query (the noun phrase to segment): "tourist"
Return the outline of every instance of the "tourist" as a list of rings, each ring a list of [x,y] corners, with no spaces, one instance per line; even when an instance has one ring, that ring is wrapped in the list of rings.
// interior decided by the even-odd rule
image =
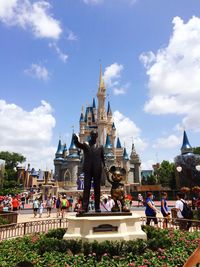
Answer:
[[[143,197],[139,192],[138,197],[138,207],[141,206],[143,206]]]
[[[161,195],[161,212],[164,218],[163,223],[163,228],[167,228],[167,224],[169,219],[170,214],[168,209],[167,200],[166,202],[167,197],[167,193],[165,192],[164,191]]]
[[[191,222],[186,221],[183,216],[182,213],[184,205],[184,203],[186,203],[184,199],[185,198],[185,194],[182,192],[178,192],[177,195],[177,200],[175,204],[175,208],[177,212],[177,217],[179,220],[178,219],[179,225],[179,229],[181,230],[185,230],[189,231],[190,225],[191,227]]]
[[[60,195],[58,195],[58,198],[56,200],[56,205],[57,213],[57,217],[59,217],[61,212],[61,202]]]
[[[72,211],[73,201],[73,197],[71,195],[68,200],[69,202],[69,207],[70,211]]]
[[[33,199],[33,209],[34,217],[38,216],[37,215],[37,213],[39,206],[39,202],[37,196],[34,201]]]
[[[44,204],[42,200],[42,198],[39,204],[39,216],[41,219],[43,212],[44,208]]]
[[[13,211],[17,211],[19,207],[19,202],[16,196],[14,196],[14,198],[12,200],[12,209]]]
[[[108,210],[108,205],[107,207],[108,203],[108,199],[106,198],[105,198],[101,200],[100,204],[100,208],[102,212],[107,212]]]
[[[193,267],[197,265],[199,262],[200,264],[200,243],[197,248],[187,260],[183,266],[184,267]]]
[[[69,201],[67,199],[66,195],[64,195],[61,201],[61,208],[62,218],[64,218],[64,213],[68,210],[69,206]]]
[[[51,197],[48,197],[46,202],[47,216],[48,217],[52,216],[51,215],[51,210],[53,206],[53,201]]]
[[[150,192],[147,193],[146,204],[146,208],[145,213],[147,218],[146,225],[150,225],[151,220],[155,221],[154,222],[155,227],[158,227],[158,221],[156,217],[156,214],[160,212],[159,211],[155,206],[153,200],[153,194]]]
[[[108,203],[107,207],[108,211],[111,211],[113,207],[115,204],[114,200],[112,199],[110,195],[108,195]]]
[[[21,209],[24,209],[25,202],[25,198],[24,194],[22,194],[20,199],[21,201]]]

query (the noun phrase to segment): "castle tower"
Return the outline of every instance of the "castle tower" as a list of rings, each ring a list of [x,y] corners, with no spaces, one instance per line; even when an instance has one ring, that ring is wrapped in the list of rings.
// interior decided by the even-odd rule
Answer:
[[[123,167],[126,171],[126,178],[125,182],[127,183],[128,179],[129,163],[128,165],[129,161],[129,158],[125,147],[124,146],[123,155]]]
[[[132,144],[132,149],[130,157],[130,168],[129,175],[128,179],[130,183],[141,183],[141,169],[140,171],[141,162],[139,156],[136,152],[134,144]]]
[[[84,118],[84,107],[82,107],[82,111],[80,116],[79,125],[79,132],[80,142],[83,142],[84,141],[85,127],[86,124]]]
[[[73,137],[73,133],[72,135],[71,142],[69,149],[69,154],[67,157],[67,167],[63,174],[65,187],[66,186],[69,188],[74,189],[77,187],[78,167],[79,163],[80,163],[80,159],[79,152],[74,143]]]
[[[61,168],[63,163],[63,147],[61,141],[61,139],[59,139],[57,150],[55,156],[54,162],[55,170],[55,180],[59,182],[62,180],[61,172]],[[60,183],[59,184],[60,186]]]
[[[107,116],[105,108],[106,90],[102,75],[102,69],[100,64],[100,71],[99,86],[97,95],[98,101],[98,110],[97,115],[98,133],[98,142],[100,145],[104,145],[106,140],[106,136],[107,132],[106,133]]]
[[[117,138],[117,142],[116,146],[115,151],[117,166],[121,166],[121,163],[123,159],[123,149],[121,145],[121,143],[119,137]]]

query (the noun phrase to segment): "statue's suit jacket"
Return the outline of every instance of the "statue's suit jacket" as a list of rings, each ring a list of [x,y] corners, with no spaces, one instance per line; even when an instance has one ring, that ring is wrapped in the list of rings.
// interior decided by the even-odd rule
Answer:
[[[96,176],[97,175],[99,174],[100,175],[102,171],[102,164],[105,165],[104,160],[104,151],[103,146],[99,146],[96,144],[90,146],[89,143],[84,143],[76,142],[75,144],[78,148],[82,149],[84,153],[84,157],[82,169],[85,174],[87,172],[91,173]]]

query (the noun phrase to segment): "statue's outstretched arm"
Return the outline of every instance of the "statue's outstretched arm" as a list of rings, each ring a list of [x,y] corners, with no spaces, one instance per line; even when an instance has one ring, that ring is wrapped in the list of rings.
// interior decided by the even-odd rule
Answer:
[[[79,142],[78,137],[76,134],[73,134],[73,140],[76,147],[84,150],[85,149],[85,145]]]

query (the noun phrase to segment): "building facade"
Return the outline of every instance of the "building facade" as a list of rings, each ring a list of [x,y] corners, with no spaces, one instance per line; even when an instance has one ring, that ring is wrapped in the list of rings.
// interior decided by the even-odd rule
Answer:
[[[91,105],[87,106],[85,110],[82,107],[79,123],[79,138],[80,142],[87,142],[92,130],[96,130],[98,133],[98,144],[104,146],[105,159],[107,168],[113,165],[122,167],[126,169],[126,184],[133,183],[139,184],[141,181],[141,173],[140,168],[141,162],[139,156],[136,151],[133,143],[130,158],[128,156],[126,148],[121,146],[120,138],[116,136],[116,129],[110,103],[111,102],[107,101],[105,84],[103,79],[101,67],[100,68],[99,84],[97,94],[97,105],[94,97]],[[71,143],[68,149],[66,145],[60,139],[58,143],[58,147],[56,152],[54,161],[55,171],[54,177],[60,187],[64,187],[67,189],[77,188],[77,181],[79,177],[85,177],[81,172],[81,168],[83,157],[82,151],[79,151],[74,144],[73,139],[71,139]],[[102,185],[109,186],[105,178],[105,173],[102,176]],[[107,103],[107,109],[106,106],[106,101]]]

